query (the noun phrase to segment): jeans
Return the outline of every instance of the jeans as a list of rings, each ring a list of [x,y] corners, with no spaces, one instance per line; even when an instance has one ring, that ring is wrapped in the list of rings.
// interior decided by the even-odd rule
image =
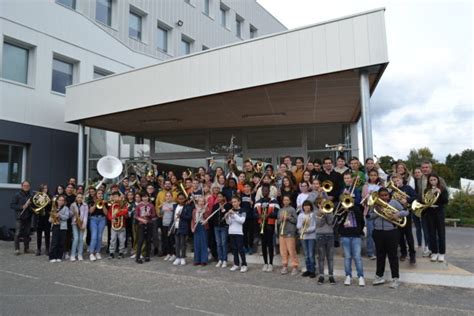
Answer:
[[[75,259],[76,255],[81,256],[83,255],[83,250],[84,236],[85,230],[80,230],[77,226],[76,224],[72,225],[73,239],[71,251],[71,257]]]
[[[46,248],[46,253],[49,253],[51,233],[51,225],[49,222],[49,217],[45,215],[46,216],[38,216],[37,219],[37,233],[36,231],[37,239],[37,250],[41,251],[42,243],[42,237],[44,231],[45,246]]]
[[[238,266],[240,265],[239,254],[241,260],[242,266],[247,266],[246,258],[245,253],[243,246],[243,235],[229,235],[231,243],[232,251],[234,259],[234,265]]]
[[[89,249],[90,254],[91,253],[100,253],[101,248],[102,244],[102,237],[104,229],[106,224],[106,220],[104,216],[93,216],[88,220],[90,220],[91,236],[91,241]]]
[[[374,220],[372,219],[366,219],[367,235],[367,254],[370,258],[371,257],[374,255],[375,251],[375,245],[373,237],[372,238],[374,227]]]
[[[376,276],[383,277],[385,269],[386,256],[388,257],[392,278],[399,278],[398,246],[400,237],[400,233],[398,229],[394,229],[386,231],[380,230],[374,230],[373,235],[374,240],[376,245],[377,255],[377,259],[376,261],[377,265],[376,272]]]
[[[315,245],[315,239],[303,239],[301,241],[304,251],[306,268],[308,272],[313,273],[315,273],[315,251],[314,253]]]
[[[341,237],[341,240],[344,252],[344,263],[345,275],[352,277],[352,260],[353,258],[356,268],[358,277],[364,277],[362,260],[361,257],[361,237]]]
[[[227,261],[227,242],[228,232],[228,228],[227,226],[225,227],[215,227],[214,229],[215,235],[215,239],[217,244],[217,248],[218,260],[223,261]]]
[[[175,241],[176,257],[182,259],[186,258],[186,243],[187,235],[181,234],[176,234],[175,237]]]
[[[153,223],[149,222],[146,224],[139,224],[138,227],[138,242],[136,256],[136,262],[140,259],[142,254],[143,244],[145,244],[144,250],[145,254],[145,258],[149,258],[150,256],[151,240],[153,234],[152,229],[153,231]]]
[[[194,263],[199,264],[207,264],[208,262],[208,251],[207,232],[203,225],[202,224],[198,224],[195,230],[194,235]]]
[[[117,238],[119,242],[119,254],[123,254],[125,249],[126,232],[126,228],[121,228],[123,229],[117,230],[119,231],[112,229],[111,234],[111,243],[109,248],[109,252],[114,255],[117,242]]]
[[[326,257],[328,267],[328,274],[333,277],[334,257],[334,236],[329,234],[324,235],[317,235],[317,240],[316,244],[318,255],[318,266],[320,275],[324,275],[324,261]]]
[[[29,219],[18,219],[16,220],[15,233],[14,238],[15,250],[19,250],[20,248],[19,243],[19,239],[21,235],[23,238],[24,245],[24,249],[27,250],[29,249],[30,234],[31,224],[31,218],[27,218]]]
[[[60,229],[60,225],[53,225],[52,228],[52,236],[51,247],[49,255],[49,259],[51,260],[56,259],[62,259],[66,240],[67,230],[62,230]]]
[[[445,226],[445,214],[443,209],[437,208],[429,209],[424,212],[426,212],[425,216],[428,229],[429,236],[430,248],[431,252],[435,254],[445,254],[446,249]]]

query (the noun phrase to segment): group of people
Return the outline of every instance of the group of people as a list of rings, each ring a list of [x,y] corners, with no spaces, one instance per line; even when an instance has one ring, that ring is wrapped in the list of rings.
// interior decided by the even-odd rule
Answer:
[[[57,186],[52,195],[46,183],[39,186],[39,192],[48,196],[50,203],[40,209],[32,203],[33,194],[29,181],[23,181],[21,190],[12,198],[11,207],[16,214],[15,254],[20,255],[20,239],[23,239],[25,254],[29,251],[30,229],[32,221],[36,229],[37,239],[36,255],[41,256],[43,238],[51,262],[84,260],[84,239],[90,261],[101,260],[103,231],[107,228],[107,244],[106,253],[109,259],[125,257],[130,247],[131,257],[139,264],[150,261],[152,255],[160,256],[174,265],[185,265],[188,240],[192,239],[194,265],[206,265],[214,258],[217,268],[226,268],[228,264],[228,245],[233,253],[233,263],[229,270],[244,272],[248,270],[246,256],[256,251],[255,236],[259,237],[263,259],[262,272],[272,272],[276,244],[282,261],[281,274],[300,275],[300,265],[297,253],[301,245],[304,255],[303,277],[316,278],[319,284],[325,283],[325,264],[328,271],[328,282],[334,285],[334,248],[342,246],[344,255],[345,285],[352,285],[352,264],[354,260],[359,286],[365,286],[361,249],[365,237],[367,256],[377,262],[377,269],[373,285],[384,284],[385,261],[388,256],[392,279],[389,287],[399,287],[399,260],[416,264],[416,249],[412,229],[412,221],[416,225],[416,244],[431,261],[443,262],[445,254],[445,236],[444,207],[448,201],[448,194],[443,180],[433,172],[431,163],[427,161],[411,172],[402,161],[394,163],[392,171],[387,173],[371,158],[367,158],[364,165],[354,156],[348,162],[344,156],[337,157],[335,165],[332,158],[304,162],[304,158],[293,159],[288,155],[277,168],[246,160],[241,171],[233,159],[229,159],[227,171],[220,167],[198,168],[195,173],[189,170],[183,172],[180,179],[171,171],[162,174],[150,172],[142,178],[132,175],[116,184],[84,187],[71,178],[66,186]],[[427,192],[435,194],[437,198],[425,207],[420,218],[412,213],[411,204],[416,200],[423,204]],[[403,225],[399,224],[401,218],[406,218]]]

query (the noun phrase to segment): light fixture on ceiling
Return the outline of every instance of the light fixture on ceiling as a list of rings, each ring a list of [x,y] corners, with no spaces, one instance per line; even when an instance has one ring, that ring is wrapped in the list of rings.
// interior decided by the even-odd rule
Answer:
[[[185,23],[181,20],[178,20],[176,23],[177,26],[182,27],[184,24]]]
[[[253,118],[270,117],[282,116],[286,116],[286,113],[284,112],[277,112],[275,113],[268,113],[250,114],[246,114],[242,115],[243,120],[244,119]]]
[[[170,118],[172,119],[154,119],[142,120],[139,122],[145,124],[156,123],[160,123],[164,124],[169,123],[178,123],[182,121],[182,120],[174,118]]]

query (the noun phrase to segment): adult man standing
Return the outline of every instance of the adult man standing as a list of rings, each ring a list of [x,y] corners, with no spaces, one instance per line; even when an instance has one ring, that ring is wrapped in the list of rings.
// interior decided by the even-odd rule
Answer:
[[[321,183],[327,180],[331,181],[333,185],[332,190],[328,194],[330,199],[334,201],[338,199],[337,195],[340,191],[343,185],[343,179],[341,174],[335,171],[332,158],[328,157],[323,159],[323,170],[320,174],[319,179]]]
[[[29,249],[30,234],[31,222],[32,215],[31,202],[32,194],[30,190],[31,186],[28,181],[23,181],[21,184],[21,190],[15,194],[11,202],[10,206],[15,212],[15,217],[16,221],[15,230],[14,242],[15,250],[15,255],[20,255],[20,247],[19,242],[20,234],[23,238],[24,246],[24,253],[28,253]]]

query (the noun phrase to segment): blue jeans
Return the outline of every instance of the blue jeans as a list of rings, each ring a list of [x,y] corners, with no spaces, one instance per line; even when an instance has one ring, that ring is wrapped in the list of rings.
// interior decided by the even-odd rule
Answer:
[[[425,247],[429,247],[429,238],[426,223],[422,218],[420,218],[413,214],[411,214],[414,223],[416,228],[416,232],[417,242],[418,246],[421,247],[423,239],[424,239],[424,241]]]
[[[354,259],[358,277],[364,277],[363,268],[361,257],[361,237],[341,237],[341,240],[344,252],[344,267],[346,276],[352,276],[352,259]]]
[[[217,246],[218,260],[223,261],[227,261],[227,245],[228,231],[228,227],[215,227],[214,229],[216,242]]]
[[[91,253],[99,253],[102,245],[102,237],[105,225],[106,225],[106,221],[105,216],[93,216],[88,220],[90,220],[91,236],[91,241],[89,249],[90,254]]]
[[[84,235],[85,230],[82,230],[78,229],[77,225],[72,225],[73,239],[73,241],[71,251],[71,257],[75,258],[77,253],[78,257],[83,255],[83,251]]]
[[[367,254],[369,257],[374,256],[375,252],[375,244],[372,236],[374,228],[374,220],[372,219],[366,219],[367,235]]]
[[[208,249],[207,232],[202,224],[198,224],[194,233],[194,263],[199,264],[207,264],[208,262]]]
[[[301,241],[304,251],[306,267],[307,271],[311,273],[315,273],[315,251],[314,253],[315,247],[315,239],[303,239]]]

